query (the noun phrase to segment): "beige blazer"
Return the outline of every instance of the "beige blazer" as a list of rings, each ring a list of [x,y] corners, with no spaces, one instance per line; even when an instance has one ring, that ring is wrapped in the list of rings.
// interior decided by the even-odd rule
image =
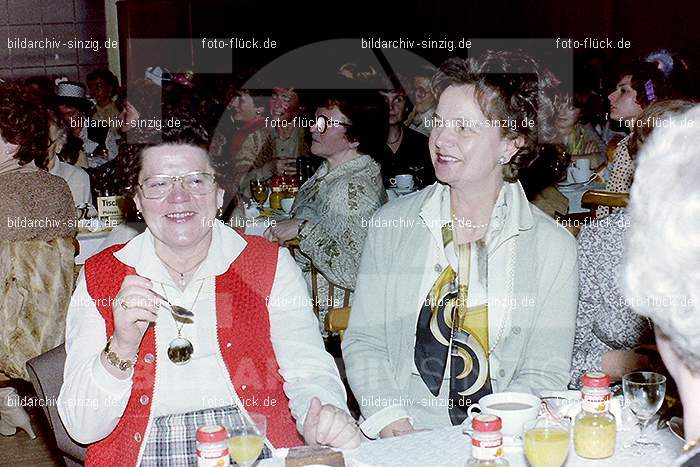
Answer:
[[[358,401],[365,420],[361,428],[368,437],[375,437],[384,426],[401,418],[410,418],[416,428],[435,428],[450,425],[447,390],[435,397],[430,393],[420,377],[414,363],[415,330],[420,307],[439,274],[449,264],[442,246],[441,228],[449,219],[440,206],[449,206],[449,186],[436,183],[415,194],[392,201],[377,211],[371,220],[360,266],[349,325],[342,345],[349,383]],[[489,359],[491,381],[494,391],[512,391],[565,390],[568,383],[575,326],[578,289],[576,242],[571,234],[528,201],[519,182],[504,184],[495,206],[486,236],[490,346],[496,345]]]

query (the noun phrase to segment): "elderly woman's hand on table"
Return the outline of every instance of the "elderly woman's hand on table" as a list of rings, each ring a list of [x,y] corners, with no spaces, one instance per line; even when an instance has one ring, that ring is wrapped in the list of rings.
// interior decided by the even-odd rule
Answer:
[[[296,237],[298,235],[300,227],[303,221],[299,219],[289,219],[287,220],[279,221],[267,228],[263,235],[263,237],[271,241],[277,242],[281,244]]]
[[[361,437],[361,432],[356,422],[349,414],[342,410],[331,404],[326,404],[322,405],[319,399],[315,397],[311,401],[310,407],[304,422],[304,438],[307,444],[312,446],[319,445],[324,445],[341,449],[352,449],[356,448],[360,445]]]

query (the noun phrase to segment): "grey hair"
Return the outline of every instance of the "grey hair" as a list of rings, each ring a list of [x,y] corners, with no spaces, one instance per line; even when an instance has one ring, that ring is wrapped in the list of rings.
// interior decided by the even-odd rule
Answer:
[[[622,283],[627,300],[636,312],[653,320],[658,330],[669,338],[671,347],[684,364],[694,373],[700,374],[700,186],[698,182],[700,171],[700,104],[686,112],[669,117],[669,126],[655,129],[640,152],[631,193],[630,211],[631,225],[627,234]]]

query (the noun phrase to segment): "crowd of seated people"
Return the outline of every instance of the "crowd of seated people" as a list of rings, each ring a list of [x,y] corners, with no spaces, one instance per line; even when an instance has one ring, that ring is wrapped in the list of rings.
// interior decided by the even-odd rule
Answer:
[[[583,372],[599,368],[616,380],[634,369],[651,369],[676,377],[684,404],[696,383],[696,366],[682,354],[695,352],[679,325],[657,307],[643,307],[624,298],[641,293],[638,252],[645,234],[643,203],[661,203],[642,191],[665,167],[669,180],[684,179],[675,151],[693,153],[672,130],[658,131],[652,123],[698,115],[693,99],[666,100],[681,88],[657,63],[639,61],[621,71],[610,100],[610,118],[633,131],[618,144],[605,189],[632,192],[632,213],[623,209],[582,230],[578,240],[528,200],[521,180],[558,143],[577,156],[595,154],[596,163],[605,164],[605,135],[582,114],[583,97],[565,98],[548,72],[523,52],[488,51],[471,59],[450,58],[435,70],[426,67],[407,80],[397,75],[370,89],[305,90],[276,85],[267,91],[246,88],[244,79],[216,98],[196,76],[138,80],[120,88],[110,72],[92,73],[86,78],[93,104],[81,83],[64,80],[48,91],[28,83],[0,83],[0,175],[2,183],[0,279],[12,284],[1,295],[0,372],[26,380],[25,361],[66,340],[67,359],[58,411],[74,440],[89,444],[89,462],[112,463],[119,455],[148,466],[162,463],[160,446],[177,441],[173,427],[209,413],[237,414],[248,409],[242,401],[251,395],[278,398],[282,403],[269,411],[268,448],[305,444],[355,448],[362,438],[390,437],[464,422],[469,404],[488,394],[507,390],[533,392],[578,388]],[[259,236],[249,236],[224,224],[227,199],[239,205],[251,200],[250,182],[297,172],[299,158],[321,163],[299,188],[287,219],[275,222]],[[107,194],[125,195],[133,210],[101,251],[88,259],[75,284],[73,273],[77,217],[95,215],[95,198]],[[352,417],[338,369],[324,347],[323,314],[344,301],[344,289],[350,292],[350,320],[342,341],[342,353],[352,394],[362,403],[360,426]],[[231,370],[248,358],[271,383],[263,387]],[[397,175],[413,175],[417,192],[387,201]],[[0,403],[0,434],[10,433],[12,425],[32,430],[23,414],[8,415]],[[172,303],[193,311],[195,320],[180,322],[169,311]],[[431,399],[432,405],[375,405],[374,401]],[[55,219],[54,228],[8,222],[15,219]],[[68,401],[84,397],[110,402],[81,408]],[[496,127],[482,122],[503,120],[536,124]],[[687,242],[667,230],[655,232],[670,243]],[[137,434],[143,447],[122,449]],[[118,122],[102,132],[95,121]],[[625,259],[627,235],[636,249]],[[205,400],[226,400],[225,407],[204,404]],[[161,120],[159,129],[138,122]],[[320,305],[320,316],[313,315],[312,300]],[[637,188],[637,158],[642,182]],[[0,402],[12,394],[0,390]],[[626,263],[627,276],[616,275]],[[324,278],[317,285],[311,271]],[[51,329],[38,325],[51,319]]]

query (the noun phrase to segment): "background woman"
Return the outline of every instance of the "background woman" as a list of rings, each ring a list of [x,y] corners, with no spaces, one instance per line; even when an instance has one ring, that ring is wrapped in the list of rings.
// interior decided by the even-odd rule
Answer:
[[[425,135],[406,126],[404,122],[413,109],[413,105],[408,98],[406,90],[400,85],[398,77],[394,77],[392,82],[388,82],[388,89],[380,92],[384,99],[388,110],[388,127],[387,140],[380,157],[383,180],[386,188],[390,186],[389,180],[397,175],[409,174],[414,176],[415,186],[421,188],[435,182],[435,176],[427,146],[428,140]]]
[[[602,221],[584,227],[578,238],[579,276],[580,288],[570,387],[579,388],[581,376],[588,370],[601,369],[615,379],[621,379],[624,374],[639,369],[659,368],[658,357],[654,349],[648,347],[653,344],[653,330],[649,321],[634,313],[622,295],[617,276],[624,252],[623,243],[631,221],[626,210],[622,209],[613,213]],[[640,116],[640,122],[670,122],[670,118],[691,108],[693,103],[681,100],[658,101],[648,106]],[[629,143],[629,154],[634,161],[639,150],[656,125],[643,125],[636,129]]]
[[[409,401],[399,405],[360,404],[365,420],[362,430],[369,436],[392,436],[419,428],[434,428],[463,422],[468,406],[487,393],[510,390],[565,389],[568,379],[574,331],[577,289],[575,242],[569,233],[541,211],[528,203],[518,179],[519,171],[536,157],[540,138],[553,138],[551,101],[538,91],[547,89],[548,82],[538,80],[538,65],[524,54],[488,51],[478,60],[448,59],[435,77],[435,87],[441,91],[430,139],[430,153],[439,183],[386,205],[375,214],[365,243],[349,325],[342,344],[349,381],[357,400]],[[500,127],[487,124],[486,120],[535,121],[535,126]],[[461,336],[449,347],[450,335]]]
[[[635,311],[652,320],[655,326],[656,342],[662,357],[678,388],[682,402],[685,440],[684,453],[671,465],[691,467],[700,464],[700,337],[700,190],[697,183],[697,176],[700,171],[700,134],[696,128],[700,119],[700,105],[671,119],[674,125],[656,129],[640,155],[631,194],[630,210],[631,226],[628,233],[623,271],[625,294]]]
[[[118,457],[122,465],[158,465],[195,462],[195,431],[207,414],[245,413],[249,409],[268,416],[268,447],[301,445],[300,431],[307,444],[327,444],[339,447],[356,447],[360,434],[345,408],[345,393],[333,361],[324,350],[302,277],[288,253],[258,238],[242,237],[214,218],[223,201],[223,190],[217,186],[207,151],[207,135],[202,127],[183,117],[180,126],[163,128],[162,142],[146,144],[140,154],[141,166],[134,184],[135,203],[149,228],[126,244],[110,248],[87,260],[69,309],[66,336],[67,357],[58,410],[71,437],[89,445],[86,465],[113,465]],[[187,320],[170,312],[170,303],[179,305],[194,313]],[[97,401],[89,405],[71,404],[74,400]],[[268,406],[255,401],[275,401]],[[185,436],[177,429],[185,426]],[[162,450],[168,444],[174,451]],[[162,453],[180,453],[180,457]]]
[[[437,99],[433,92],[431,82],[432,77],[437,70],[431,65],[423,65],[416,73],[413,77],[413,97],[415,104],[406,121],[409,128],[417,131],[429,137],[431,129],[426,123],[432,121],[432,115],[435,109]]]
[[[634,130],[637,120],[644,109],[656,100],[669,98],[672,94],[667,80],[654,64],[646,62],[635,62],[621,71],[619,80],[614,91],[608,97],[610,104],[610,118],[619,121],[628,129]],[[632,182],[632,176],[634,172],[633,164],[629,154],[628,144],[631,134],[619,141],[614,153],[608,178],[605,187],[605,191],[628,193]],[[602,217],[610,213],[610,208],[603,206],[597,209],[595,217]]]
[[[362,91],[338,91],[327,96],[319,105],[315,113],[317,123],[312,128],[311,153],[324,159],[320,168],[300,189],[292,209],[292,219],[279,222],[265,231],[265,238],[282,243],[295,237],[299,238],[302,255],[296,255],[297,261],[304,272],[307,282],[311,288],[310,263],[314,265],[329,282],[353,290],[362,249],[367,231],[367,222],[378,208],[386,202],[386,192],[383,187],[379,166],[371,156],[381,150],[386,136],[386,110],[380,97],[373,93]],[[338,292],[335,297],[328,297],[328,284],[322,280],[319,285],[319,302],[322,324],[327,307],[342,307],[342,292]]]
[[[68,132],[64,122],[57,112],[49,111],[49,132],[50,144],[48,149],[47,168],[50,173],[59,177],[65,180],[69,187],[73,198],[74,205],[78,208],[85,208],[90,216],[95,216],[97,212],[93,205],[90,187],[90,178],[86,171],[82,168],[61,160],[59,155],[65,146],[68,136]]]
[[[76,234],[75,210],[71,193],[65,181],[48,173],[44,168],[49,144],[46,109],[33,91],[11,83],[0,83],[0,205],[0,281],[3,285],[0,292],[0,371],[10,378],[29,379],[25,367],[26,361],[51,349],[63,342],[65,317],[74,281],[73,276],[74,254],[73,240]],[[16,427],[21,427],[33,437],[29,420],[22,407],[7,401],[17,393],[11,388],[1,388],[0,393],[0,434],[13,435]]]

